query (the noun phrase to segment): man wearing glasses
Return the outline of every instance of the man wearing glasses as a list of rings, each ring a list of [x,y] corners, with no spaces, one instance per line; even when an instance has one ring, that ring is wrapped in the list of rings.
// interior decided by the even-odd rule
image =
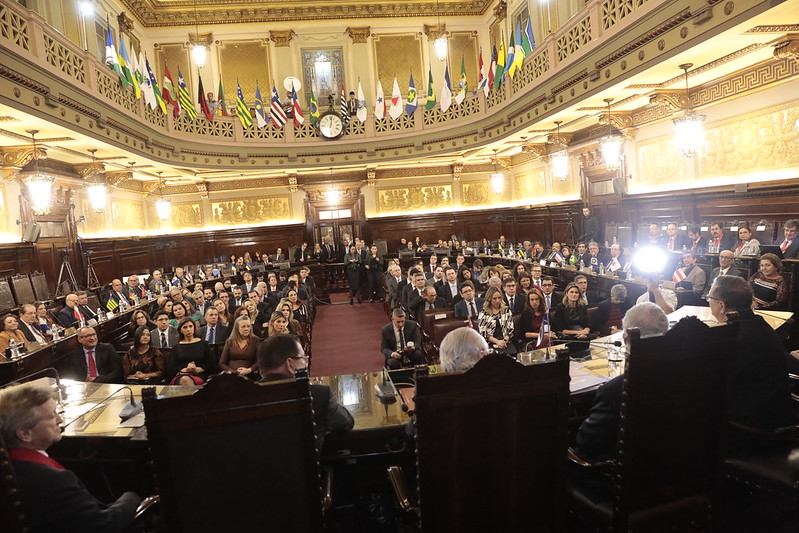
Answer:
[[[68,359],[69,369],[65,373],[65,377],[79,381],[85,381],[101,383],[123,383],[123,375],[121,359],[111,344],[99,343],[96,331],[91,327],[83,327],[78,330],[78,341],[82,347],[69,354]]]
[[[267,382],[294,379],[297,371],[306,369],[308,365],[308,358],[296,337],[289,335],[275,335],[267,338],[259,346],[257,355],[260,372],[262,376],[261,382]],[[313,383],[310,387],[312,399],[317,451],[321,451],[325,434],[329,432],[352,430],[354,424],[354,420],[348,410],[337,403],[328,386]]]

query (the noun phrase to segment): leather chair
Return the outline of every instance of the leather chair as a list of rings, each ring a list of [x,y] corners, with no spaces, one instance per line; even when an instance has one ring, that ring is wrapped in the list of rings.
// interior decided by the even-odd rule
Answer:
[[[505,356],[488,355],[467,372],[438,374],[427,376],[417,373],[415,402],[418,503],[412,503],[406,489],[402,470],[395,466],[389,467],[388,474],[402,509],[419,514],[421,532],[534,532],[563,531],[565,515],[563,485],[566,462],[569,392],[568,360],[558,360],[526,367]]]
[[[694,524],[709,526],[718,507],[724,438],[727,425],[726,407],[729,395],[729,372],[726,355],[734,348],[738,325],[732,324],[710,328],[693,316],[682,320],[663,336],[642,339],[638,330],[628,330],[630,352],[626,361],[617,459],[599,464],[589,464],[570,450],[572,461],[586,469],[578,472],[569,489],[573,519],[593,525],[604,531],[657,531]],[[585,483],[586,479],[612,481],[606,490],[596,490],[594,485]]]

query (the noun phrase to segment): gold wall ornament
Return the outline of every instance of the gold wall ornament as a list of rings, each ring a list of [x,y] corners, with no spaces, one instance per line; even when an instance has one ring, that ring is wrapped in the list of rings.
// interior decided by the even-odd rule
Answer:
[[[291,41],[294,34],[293,30],[270,30],[270,39],[275,43],[275,47],[289,47]]]
[[[383,213],[402,211],[413,211],[446,208],[453,206],[452,185],[441,185],[410,187],[402,187],[378,190],[378,212]]]
[[[345,31],[351,39],[353,44],[363,44],[368,42],[368,39],[371,34],[371,29],[369,25],[364,27],[348,27]]]
[[[548,147],[547,143],[528,143],[522,146],[522,153],[530,154],[535,158],[545,158],[548,153]]]
[[[506,0],[500,0],[494,8],[493,13],[496,20],[499,21],[504,20],[507,16],[507,4]]]
[[[213,224],[226,226],[240,224],[258,224],[277,221],[291,220],[291,205],[289,196],[265,197],[212,203]]]
[[[35,159],[42,159],[47,157],[46,148],[38,145],[34,148],[33,144],[29,146],[5,147],[0,147],[0,155],[2,155],[2,166],[0,166],[0,171],[5,182],[9,183],[18,177],[23,167]]]
[[[73,165],[73,168],[76,174],[82,179],[86,179],[96,175],[105,173],[105,164],[99,161],[93,161],[95,162],[78,164]]]
[[[407,79],[402,81],[409,73],[414,75],[414,80],[420,80],[428,71],[423,67],[422,58],[423,58],[421,37],[415,33],[389,35],[377,34],[372,38],[372,44],[374,51],[374,58],[373,71],[377,72],[385,94],[390,96],[395,72],[401,87],[407,87]],[[422,95],[421,82],[417,82],[418,95]],[[380,68],[382,65],[391,65],[392,69]]]
[[[672,111],[683,111],[691,108],[691,104],[688,92],[686,89],[672,89],[674,90],[662,91],[655,91],[650,97],[649,105],[660,106],[665,106]]]
[[[452,167],[452,171],[453,181],[459,181],[463,172],[464,167],[464,163],[455,163],[450,167]]]
[[[204,33],[195,33],[193,32],[188,34],[188,41],[191,46],[196,46],[196,45],[208,47],[212,45],[214,40],[212,32]]]
[[[145,182],[142,187],[143,198],[147,198],[151,194],[157,190],[158,190],[160,186],[159,182]]]
[[[539,199],[546,198],[545,175],[543,169],[539,169],[529,173],[514,175],[514,200],[517,201]]]
[[[140,231],[145,228],[144,221],[144,205],[140,202],[130,202],[117,200],[112,202],[112,223],[114,231]]]
[[[201,198],[203,199],[207,199],[209,198],[209,194],[206,181],[202,181],[194,183],[196,186]]]
[[[775,58],[781,59],[784,58],[791,58],[799,62],[799,34],[791,34],[786,37],[786,39],[780,42],[775,45],[773,54]]]
[[[132,18],[128,17],[125,12],[120,12],[116,19],[118,23],[119,31],[123,33],[128,34],[132,33],[134,28],[134,22]]]
[[[624,130],[633,126],[633,117],[631,111],[614,111],[611,113],[603,113],[599,115],[598,121],[600,125],[606,125],[610,124],[610,126],[619,130]]]
[[[297,174],[289,174],[288,181],[290,192],[294,193],[295,192],[297,191]]]
[[[121,171],[105,171],[106,183],[111,187],[115,187],[119,185],[125,181],[133,178],[133,172],[130,170],[125,170]]]
[[[492,191],[491,186],[489,181],[480,181],[478,182],[462,182],[462,189],[461,202],[464,207],[469,207],[487,205],[492,203],[491,199],[495,196]]]
[[[203,226],[201,207],[199,203],[172,203],[171,208],[170,223],[171,227],[178,229],[189,228],[199,228]]]
[[[376,169],[372,168],[368,168],[367,171],[367,185],[370,187],[375,187],[376,183]]]
[[[685,182],[686,178],[685,165],[683,159],[675,156],[673,135],[664,137],[638,144],[637,149],[637,171],[632,180],[632,184],[639,187],[658,186],[669,183]]]

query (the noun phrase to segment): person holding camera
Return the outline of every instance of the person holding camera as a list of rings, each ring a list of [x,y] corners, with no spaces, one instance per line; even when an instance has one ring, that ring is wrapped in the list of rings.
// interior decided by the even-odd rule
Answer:
[[[421,333],[417,323],[406,319],[405,311],[399,307],[393,310],[391,323],[384,326],[381,331],[381,351],[385,357],[387,368],[391,370],[398,369],[404,366],[412,366],[423,362],[421,347]]]

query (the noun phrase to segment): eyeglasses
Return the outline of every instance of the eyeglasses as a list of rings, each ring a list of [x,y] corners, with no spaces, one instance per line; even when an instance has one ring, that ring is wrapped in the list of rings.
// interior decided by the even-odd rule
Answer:
[[[724,301],[724,300],[707,295],[706,297],[708,301],[713,300],[715,300],[723,303]]]
[[[81,335],[80,338],[86,338],[97,337],[97,334],[95,333],[86,333],[88,334]]]

